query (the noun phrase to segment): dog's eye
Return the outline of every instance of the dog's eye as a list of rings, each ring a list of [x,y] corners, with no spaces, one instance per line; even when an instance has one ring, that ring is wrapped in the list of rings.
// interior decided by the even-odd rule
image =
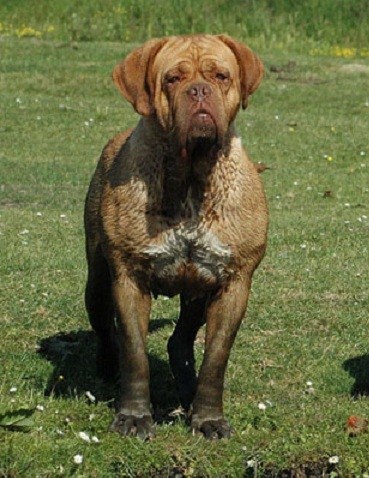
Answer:
[[[221,72],[217,72],[216,75],[216,79],[220,81],[224,82],[228,80],[229,80],[229,75],[227,73]]]
[[[177,75],[173,75],[165,78],[165,80],[166,84],[171,85],[173,85],[179,82],[180,81],[180,77]]]

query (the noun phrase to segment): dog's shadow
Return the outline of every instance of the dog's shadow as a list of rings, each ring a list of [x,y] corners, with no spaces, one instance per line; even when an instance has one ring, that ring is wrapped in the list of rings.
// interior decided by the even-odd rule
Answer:
[[[70,331],[45,338],[41,340],[39,350],[40,355],[52,363],[54,368],[45,389],[45,396],[50,395],[67,398],[86,396],[86,392],[90,392],[97,401],[105,402],[112,406],[114,405],[119,393],[119,384],[115,382],[106,382],[98,375],[96,357],[98,345],[95,333],[91,331]],[[153,353],[149,353],[150,373],[150,389],[152,402],[158,421],[166,421],[171,410],[178,406],[178,399],[168,362],[158,357]],[[164,327],[173,324],[173,319],[157,319],[150,322],[149,333],[154,333]]]
[[[347,371],[355,380],[355,381],[351,389],[351,395],[354,397],[365,396],[369,396],[369,354],[365,354],[360,356],[351,358],[347,360],[343,363],[343,369]]]

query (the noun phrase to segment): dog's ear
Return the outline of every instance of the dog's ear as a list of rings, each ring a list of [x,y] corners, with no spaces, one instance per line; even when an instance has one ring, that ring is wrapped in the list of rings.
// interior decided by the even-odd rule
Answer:
[[[237,42],[227,35],[219,35],[218,37],[232,50],[237,60],[240,69],[240,73],[242,105],[243,110],[247,107],[248,100],[248,96],[256,90],[262,80],[264,69],[262,62],[250,49],[241,43]]]
[[[154,91],[154,79],[150,73],[153,61],[155,57],[161,48],[167,41],[165,38],[163,39],[153,39],[147,42],[142,46],[133,51],[120,63],[113,69],[113,81],[122,94],[133,106],[138,113],[142,115],[147,116],[153,113],[152,101],[151,101]]]

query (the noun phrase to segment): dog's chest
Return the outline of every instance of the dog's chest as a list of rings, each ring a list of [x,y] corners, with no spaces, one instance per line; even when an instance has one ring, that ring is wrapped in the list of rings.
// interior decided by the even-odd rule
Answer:
[[[194,297],[203,295],[211,290],[215,290],[226,285],[232,273],[232,253],[229,246],[222,243],[214,233],[209,230],[194,224],[184,222],[173,229],[169,229],[162,234],[160,243],[152,243],[145,249],[144,254],[150,270],[150,286],[154,295],[162,294],[171,296],[180,293]]]

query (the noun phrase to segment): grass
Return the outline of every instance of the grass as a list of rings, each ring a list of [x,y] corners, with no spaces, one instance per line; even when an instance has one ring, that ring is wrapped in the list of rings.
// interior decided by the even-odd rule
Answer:
[[[0,264],[1,369],[0,388],[0,476],[8,477],[154,477],[184,476],[207,477],[302,476],[361,477],[369,475],[368,435],[348,436],[344,429],[349,415],[369,417],[369,354],[368,323],[369,145],[367,131],[369,109],[368,78],[369,62],[365,55],[341,55],[323,45],[309,54],[278,48],[260,50],[268,72],[260,90],[256,92],[247,111],[239,114],[238,127],[253,160],[266,162],[272,169],[263,174],[271,215],[268,253],[255,277],[248,315],[240,331],[230,359],[226,381],[225,410],[237,432],[232,439],[215,444],[190,435],[183,419],[169,414],[178,404],[164,349],[177,315],[177,301],[155,300],[148,346],[152,372],[152,396],[159,422],[156,440],[147,444],[108,433],[116,390],[97,379],[94,362],[96,343],[88,324],[82,298],[86,273],[82,221],[83,202],[89,180],[103,145],[117,132],[134,124],[137,118],[112,85],[109,72],[133,45],[103,42],[74,43],[9,36],[0,38],[1,55],[0,98],[1,109]],[[84,441],[78,433],[83,431],[100,439],[98,443]],[[197,359],[201,360],[202,344],[197,344]],[[83,455],[82,465],[73,461],[77,454]],[[93,402],[86,395],[87,390],[97,399]],[[328,462],[337,456],[338,464]]]
[[[65,2],[49,0],[1,0],[0,5],[0,33],[22,37],[40,37],[68,41],[122,41],[129,42],[142,41],[150,37],[192,32],[206,32],[210,33],[224,31],[240,39],[252,39],[262,46],[296,47],[307,43],[316,42],[366,48],[369,35],[369,18],[365,13],[369,7],[368,0],[294,0],[257,0],[215,0],[211,2],[204,0],[164,0],[160,2],[153,0],[83,0],[77,2]]]

